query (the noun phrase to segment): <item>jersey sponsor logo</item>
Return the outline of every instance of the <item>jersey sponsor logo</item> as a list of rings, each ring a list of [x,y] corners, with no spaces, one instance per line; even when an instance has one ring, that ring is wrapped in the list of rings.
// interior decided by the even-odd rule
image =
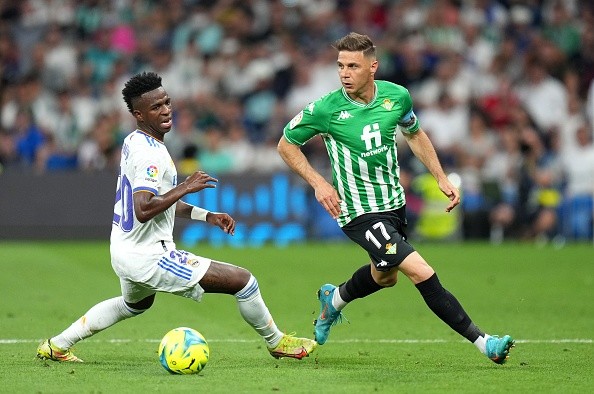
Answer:
[[[157,177],[158,173],[159,172],[157,167],[154,165],[152,165],[148,167],[146,171],[148,176],[151,178],[153,178]]]
[[[372,125],[368,125],[364,126],[362,131],[361,140],[365,142],[366,150],[370,150],[374,148],[380,147],[382,145],[380,128],[378,123],[373,123]]]
[[[300,123],[303,118],[303,111],[301,111],[290,121],[289,125],[289,129],[292,129]]]
[[[338,117],[338,120],[342,120],[351,118],[354,116],[347,111],[341,111]]]
[[[392,103],[390,99],[386,98],[387,99],[384,99],[382,104],[380,105],[383,107],[387,110],[390,111],[392,110],[394,103]]]
[[[380,147],[369,151],[363,152],[359,156],[363,158],[373,156],[388,151],[388,146],[384,145],[383,145]]]
[[[386,254],[394,255],[397,254],[397,244],[395,244],[387,243],[385,247],[386,249]]]
[[[388,146],[382,144],[382,140],[381,135],[380,128],[378,123],[373,123],[373,124],[364,126],[362,131],[361,140],[364,141],[366,151],[360,153],[360,157],[364,158],[372,156],[383,153],[389,150]]]

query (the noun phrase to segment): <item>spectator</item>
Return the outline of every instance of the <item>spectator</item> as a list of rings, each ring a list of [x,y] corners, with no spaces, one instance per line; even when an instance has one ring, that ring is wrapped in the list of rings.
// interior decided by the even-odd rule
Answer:
[[[200,148],[198,155],[198,159],[201,169],[206,172],[215,176],[221,174],[230,172],[233,168],[234,164],[234,159],[231,154],[226,148],[225,136],[220,126],[212,125],[205,130],[204,143]]]
[[[193,146],[197,149],[198,146],[203,144],[204,137],[202,132],[197,127],[197,121],[195,113],[189,106],[180,106],[178,110],[173,114],[174,126],[168,136],[166,145],[174,161],[180,160],[189,147]]]
[[[254,169],[253,164],[254,159],[258,156],[255,152],[256,148],[249,140],[245,131],[245,128],[240,123],[234,122],[229,125],[227,133],[228,135],[228,139],[226,143],[226,148],[230,153],[233,158],[233,165],[230,171],[234,173],[241,173],[246,171],[250,171]]]
[[[525,107],[540,129],[545,132],[558,128],[565,121],[567,113],[567,95],[562,83],[558,80],[549,75],[543,64],[536,57],[529,57],[526,64],[526,78],[521,83],[517,89],[517,93],[522,103]]]
[[[79,168],[85,171],[92,171],[108,169],[112,171],[118,169],[120,158],[120,152],[117,139],[118,129],[117,117],[112,114],[103,114],[98,117],[94,126],[91,131],[79,146],[77,154],[77,163]]]
[[[482,173],[486,197],[492,200],[493,207],[490,212],[490,240],[494,243],[500,243],[507,237],[511,235],[512,225],[515,219],[515,215],[518,204],[520,169],[522,158],[519,135],[514,128],[508,126],[501,129],[499,133],[499,142],[497,151],[485,161]]]
[[[491,196],[485,193],[483,185],[481,170],[486,162],[495,154],[497,141],[494,131],[490,129],[485,114],[475,110],[470,113],[469,130],[469,135],[461,141],[457,153],[460,163],[460,174],[464,196],[462,200],[463,218],[462,230],[465,238],[488,238],[489,234],[488,216],[494,202]]]
[[[580,34],[579,27],[575,24],[570,12],[567,2],[561,1],[554,1],[548,12],[546,24],[543,29],[543,36],[552,42],[569,58],[573,57],[579,52],[580,42]]]
[[[25,169],[29,167],[35,166],[38,160],[38,151],[44,142],[45,138],[43,133],[32,120],[30,113],[25,110],[21,110],[16,114],[16,118],[13,127],[7,130],[0,131],[0,165],[5,168],[16,168]]]
[[[85,73],[92,85],[97,88],[109,80],[113,72],[114,65],[121,55],[111,49],[111,40],[110,31],[107,29],[103,29],[96,32],[93,41],[86,52],[84,54],[84,61]]]
[[[419,118],[436,149],[439,153],[442,164],[445,168],[455,168],[457,164],[457,155],[458,149],[463,140],[467,138],[468,112],[468,107],[457,102],[448,92],[444,90],[439,95],[437,102],[435,106],[431,106],[419,113]]]
[[[0,23],[0,86],[3,86],[9,83],[13,84],[17,82],[20,76],[21,60],[19,51],[15,44],[14,40],[8,28],[5,24]]]
[[[417,93],[416,99],[422,107],[428,107],[436,104],[444,92],[448,95],[455,105],[467,105],[469,101],[471,93],[471,85],[472,79],[470,75],[462,69],[460,61],[457,54],[452,53],[442,57],[436,67],[434,74],[422,83]]]
[[[46,170],[73,169],[77,168],[77,151],[86,134],[86,130],[83,129],[76,110],[73,105],[72,92],[64,90],[58,93],[57,103],[57,107],[51,119],[48,119],[48,132],[46,136],[46,142],[40,150],[40,171]]]
[[[70,38],[64,35],[61,27],[56,25],[51,25],[45,36],[44,45],[45,49],[43,75],[45,85],[55,90],[61,90],[73,84],[77,78],[78,53],[74,45],[70,42]]]
[[[567,221],[564,225],[564,229],[567,236],[571,239],[583,240],[592,239],[592,233],[593,225],[592,221],[593,209],[594,187],[594,145],[592,141],[592,132],[586,125],[582,125],[576,132],[577,147],[564,151],[562,157],[563,167],[567,178],[566,201],[566,211]]]
[[[27,74],[18,81],[14,89],[10,89],[11,94],[6,96],[6,100],[2,104],[2,114],[1,118],[3,127],[9,129],[14,126],[17,114],[21,111],[29,112],[31,116],[31,122],[35,123],[43,132],[47,131],[49,127],[47,120],[55,115],[55,98],[53,94],[42,86],[40,78],[38,74]]]

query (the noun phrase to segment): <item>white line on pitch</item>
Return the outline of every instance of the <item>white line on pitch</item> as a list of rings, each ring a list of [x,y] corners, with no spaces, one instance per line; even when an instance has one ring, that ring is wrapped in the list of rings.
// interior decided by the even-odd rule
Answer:
[[[332,340],[332,343],[363,343],[402,344],[422,344],[443,343],[466,342],[465,340],[420,339],[349,339],[345,340]],[[528,343],[569,344],[590,344],[594,343],[594,339],[522,339],[516,340],[516,343]],[[141,342],[154,343],[159,343],[160,339],[146,339],[142,340],[126,339],[108,339],[104,340],[98,339],[89,339],[85,342],[121,343]],[[261,341],[257,339],[208,339],[208,342],[245,343],[256,343]],[[43,339],[0,339],[0,344],[38,343]]]

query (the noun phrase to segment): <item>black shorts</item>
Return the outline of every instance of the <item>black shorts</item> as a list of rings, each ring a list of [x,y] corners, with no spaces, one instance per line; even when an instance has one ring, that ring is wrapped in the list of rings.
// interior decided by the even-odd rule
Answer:
[[[402,207],[397,210],[379,213],[370,213],[359,216],[346,225],[342,227],[343,232],[352,240],[365,249],[368,253],[373,263],[378,271],[387,271],[397,266],[410,254],[416,250],[407,241],[407,237],[405,231],[407,224],[405,211],[405,207]]]

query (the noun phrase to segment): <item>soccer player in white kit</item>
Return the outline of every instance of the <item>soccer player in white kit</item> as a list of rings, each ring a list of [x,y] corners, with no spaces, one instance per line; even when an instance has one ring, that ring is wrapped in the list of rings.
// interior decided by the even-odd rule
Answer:
[[[261,296],[256,278],[246,269],[193,254],[177,248],[173,238],[174,219],[179,217],[205,221],[220,228],[230,235],[234,235],[235,221],[229,214],[212,212],[183,202],[181,198],[188,194],[215,187],[216,179],[201,171],[197,171],[178,184],[176,168],[163,142],[165,134],[172,128],[172,109],[171,100],[162,86],[160,77],[153,72],[136,74],[126,83],[122,93],[128,108],[137,121],[137,129],[126,137],[122,147],[120,170],[117,186],[110,246],[112,267],[120,279],[122,295],[98,303],[61,333],[42,342],[37,349],[37,357],[58,361],[81,362],[70,350],[73,345],[125,319],[139,315],[151,307],[157,292],[171,293],[199,301],[204,293],[219,293],[235,295],[241,316],[264,340],[271,355],[276,358],[287,357],[301,359],[311,353],[318,345],[314,340],[283,334],[277,327]]]

